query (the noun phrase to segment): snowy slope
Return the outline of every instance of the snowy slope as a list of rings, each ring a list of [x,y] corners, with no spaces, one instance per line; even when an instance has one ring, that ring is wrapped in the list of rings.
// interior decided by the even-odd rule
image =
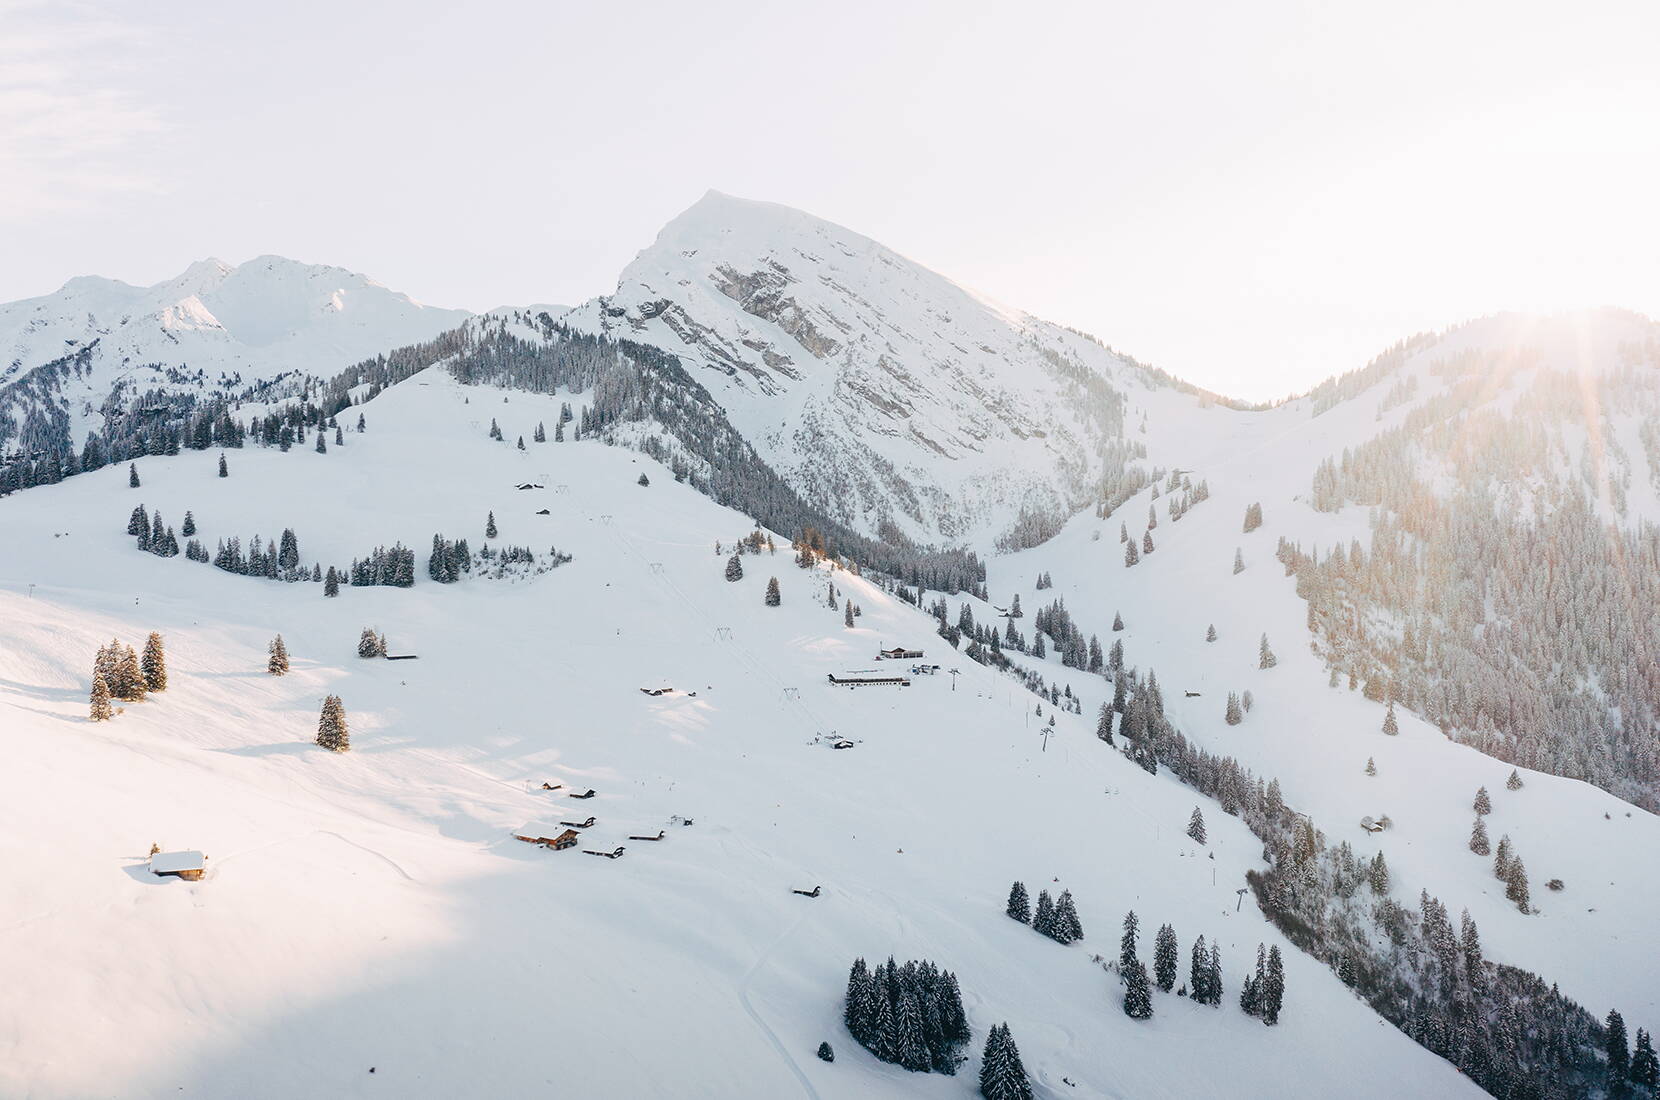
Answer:
[[[999,605],[1019,593],[1027,612],[1061,597],[1086,633],[1097,632],[1104,646],[1121,637],[1130,664],[1157,670],[1175,726],[1210,751],[1235,756],[1261,776],[1280,778],[1287,803],[1311,815],[1319,827],[1368,856],[1380,848],[1412,901],[1424,887],[1456,912],[1468,906],[1490,957],[1541,973],[1600,1016],[1614,1006],[1637,1026],[1660,1026],[1660,930],[1652,918],[1656,889],[1652,853],[1660,848],[1660,819],[1586,784],[1528,771],[1522,791],[1504,789],[1512,766],[1450,741],[1432,726],[1401,710],[1399,738],[1380,733],[1385,709],[1344,686],[1327,687],[1327,668],[1310,650],[1305,604],[1274,554],[1279,537],[1315,548],[1370,541],[1369,509],[1354,506],[1323,514],[1308,505],[1310,473],[1319,460],[1404,422],[1408,412],[1443,386],[1435,364],[1472,348],[1506,347],[1513,321],[1500,319],[1457,332],[1409,357],[1400,372],[1421,377],[1418,398],[1380,414],[1378,400],[1396,377],[1315,417],[1306,398],[1260,414],[1206,409],[1207,424],[1174,433],[1192,440],[1181,467],[1210,486],[1211,497],[1172,523],[1165,501],[1144,490],[1105,520],[1082,514],[1048,544],[989,562],[988,586]],[[1492,860],[1469,852],[1473,795],[1484,784],[1495,806],[1486,823],[1494,844],[1507,833],[1528,867],[1537,915],[1520,914],[1491,872]],[[1580,328],[1581,338],[1554,366],[1617,370],[1622,348],[1654,327],[1629,317]],[[1087,713],[1112,693],[1105,680],[1063,668],[1056,658],[1017,658],[1082,695]],[[1156,551],[1126,569],[1120,525],[1140,541],[1151,503],[1157,508]],[[1647,471],[1637,448],[1627,523],[1654,516],[1638,495]],[[1250,690],[1256,706],[1238,727],[1223,722],[1226,695]],[[1493,386],[1492,402],[1526,393],[1526,377]],[[1359,828],[1361,817],[1390,815],[1394,828],[1373,836]],[[1265,632],[1278,658],[1278,667],[1260,671],[1257,646]],[[1242,517],[1252,501],[1263,506],[1264,526],[1242,534]],[[1641,406],[1606,410],[1611,422],[1628,431]],[[1562,479],[1579,477],[1579,451],[1560,465]],[[1177,439],[1155,437],[1150,451],[1177,446]],[[1034,588],[1043,572],[1053,577],[1053,590]],[[1543,888],[1554,877],[1567,883],[1561,894]],[[1124,633],[1109,631],[1115,612],[1123,615]],[[1377,777],[1364,775],[1367,758],[1376,758]],[[1236,547],[1247,568],[1232,572]],[[1219,640],[1204,641],[1212,624]]]
[[[921,543],[987,543],[1006,529],[1021,509],[1068,512],[1085,504],[1102,474],[1117,474],[1116,449],[1128,443],[1122,404],[1124,390],[1148,385],[1148,373],[1089,338],[988,301],[856,233],[790,208],[710,193],[676,219],[622,272],[614,294],[585,303],[562,318],[570,326],[651,344],[676,355],[712,393],[758,453],[810,502],[853,529],[874,535],[886,524]]]
[[[235,387],[289,372],[329,373],[391,348],[428,339],[465,321],[467,312],[429,307],[362,276],[336,267],[309,265],[275,256],[263,256],[234,267],[214,258],[197,262],[176,278],[145,288],[95,276],[75,277],[54,294],[0,305],[0,387],[26,380],[34,371],[82,352],[86,355],[69,377],[46,390],[71,415],[73,444],[80,447],[87,427],[99,424],[93,415],[118,385],[130,386],[129,397],[150,389]],[[12,414],[21,422],[27,403]],[[0,432],[0,450],[9,441]]]
[[[1468,1081],[1377,1018],[1321,965],[1290,948],[1236,892],[1262,845],[1208,802],[1213,860],[1181,833],[1197,795],[1104,749],[1083,720],[1064,716],[1046,752],[1028,720],[1031,699],[1008,679],[960,659],[961,673],[892,692],[831,690],[825,673],[866,666],[879,644],[939,645],[925,616],[844,572],[834,582],[865,610],[855,631],[821,601],[827,575],[797,571],[787,554],[746,558],[744,580],[728,584],[711,546],[748,526],[636,455],[590,442],[532,446],[527,453],[485,438],[491,416],[510,439],[556,413],[559,399],[461,388],[429,370],[366,405],[369,431],[328,452],[232,451],[228,480],[205,454],[140,460],[141,490],[110,468],[0,502],[0,743],[12,780],[0,847],[14,885],[3,906],[0,1094],[39,1096],[865,1096],[968,1096],[987,1028],[1007,1019],[1044,1097],[1474,1096]],[[139,553],[121,530],[139,500],[176,523],[191,508],[207,540],[296,526],[303,560],[335,564],[400,538],[424,557],[434,531],[478,539],[492,509],[504,543],[556,544],[576,560],[533,581],[343,590],[341,597]],[[839,1010],[850,961],[931,957],[960,975],[975,1036],[961,1077],[918,1076],[876,1062],[845,1037]],[[1120,1011],[1118,982],[1089,959],[1115,953],[1120,917],[1133,906],[1147,932],[1170,921],[1186,951],[1197,934],[1221,940],[1227,989],[1220,1010],[1158,993],[1154,1020],[1136,1024]],[[92,651],[112,635],[139,644],[151,628],[168,636],[170,689],[100,726],[84,717]],[[1003,917],[1002,900],[1013,879],[1076,895],[1088,938],[1064,948]],[[1285,949],[1289,991],[1281,1026],[1267,1029],[1234,1007],[1244,966],[1261,940]],[[582,847],[629,846],[621,861],[542,851],[508,838],[525,820],[598,817]],[[142,868],[151,841],[208,853],[206,881],[157,883]],[[341,694],[353,725],[353,752],[335,758],[310,745],[320,697]],[[354,642],[369,624],[419,661],[360,661]],[[1232,736],[1292,740],[1264,733],[1284,700],[1264,686],[1259,714]],[[265,643],[282,631],[295,663],[286,679],[264,674]],[[1184,535],[1239,509],[1219,499],[1193,512]],[[529,789],[546,781],[599,789],[586,803]],[[841,753],[810,742],[831,729],[860,743]],[[1378,750],[1389,783],[1402,784],[1406,765]],[[769,574],[783,585],[783,607],[761,604]],[[1266,567],[1244,577],[1274,600]],[[665,683],[683,693],[650,699],[637,689]],[[821,1039],[836,1045],[834,1065],[812,1058]],[[670,829],[660,845],[625,838]],[[1556,797],[1542,779],[1525,796]]]

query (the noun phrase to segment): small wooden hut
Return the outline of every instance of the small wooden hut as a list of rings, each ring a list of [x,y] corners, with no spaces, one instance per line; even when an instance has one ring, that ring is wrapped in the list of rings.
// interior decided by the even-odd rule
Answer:
[[[198,881],[204,876],[206,855],[199,851],[177,851],[179,852],[154,853],[149,860],[149,871],[159,877],[176,877],[188,881]]]

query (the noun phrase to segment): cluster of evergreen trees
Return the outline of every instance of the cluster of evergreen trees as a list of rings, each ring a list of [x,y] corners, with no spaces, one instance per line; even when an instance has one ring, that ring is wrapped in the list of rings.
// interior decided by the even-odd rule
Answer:
[[[440,534],[435,534],[428,565],[429,578],[440,583],[453,583],[472,569],[472,556],[465,537],[451,542]]]
[[[917,1072],[956,1073],[959,1049],[971,1037],[956,976],[926,960],[897,965],[892,958],[872,970],[861,957],[852,964],[844,1006],[844,1020],[850,1034],[880,1060]]]
[[[390,548],[378,546],[364,559],[353,559],[349,571],[349,582],[353,587],[372,586],[413,587],[415,580],[414,552],[399,542]]]
[[[1240,1001],[1241,1009],[1249,1015],[1260,1017],[1265,1024],[1271,1026],[1277,1024],[1282,1007],[1285,988],[1283,960],[1277,944],[1265,953],[1264,945],[1259,943],[1255,974],[1247,978],[1242,987]]]
[[[1084,934],[1070,890],[1063,890],[1057,900],[1052,900],[1047,890],[1040,891],[1035,910],[1031,907],[1024,883],[1017,881],[1011,887],[1005,910],[1008,916],[1023,923],[1029,923],[1033,930],[1064,945],[1081,940]]]
[[[141,701],[149,694],[167,690],[168,680],[164,640],[158,632],[150,632],[141,656],[131,645],[123,645],[117,638],[98,650],[95,658],[90,696],[90,717],[92,721],[107,721],[114,716],[112,700]]]
[[[165,525],[159,510],[152,516],[147,516],[145,508],[141,503],[131,513],[126,533],[136,536],[138,548],[163,558],[177,556],[181,550],[172,526]],[[193,519],[187,511],[185,530],[186,537],[194,533]]]

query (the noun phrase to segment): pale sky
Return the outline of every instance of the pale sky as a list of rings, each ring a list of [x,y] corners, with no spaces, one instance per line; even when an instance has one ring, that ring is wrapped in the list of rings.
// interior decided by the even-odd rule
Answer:
[[[1362,363],[1398,338],[1501,309],[1624,305],[1660,318],[1660,8],[1650,3],[990,3],[785,5],[746,3],[335,2],[100,4],[0,0],[0,301],[50,292],[76,273],[155,283],[209,254],[236,263],[266,252],[353,269],[429,303],[478,309],[531,301],[572,303],[613,289],[618,271],[665,222],[709,189],[796,206],[854,229],[1003,302],[1090,332],[1123,351],[1213,389],[1251,398],[1276,397]]]

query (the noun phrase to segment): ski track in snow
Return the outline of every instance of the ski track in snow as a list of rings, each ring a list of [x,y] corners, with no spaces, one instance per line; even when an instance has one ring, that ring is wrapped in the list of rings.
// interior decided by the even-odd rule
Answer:
[[[753,1006],[749,993],[751,982],[773,953],[784,941],[790,938],[807,918],[808,913],[804,910],[790,926],[764,950],[738,983],[739,999],[746,1013],[762,1032],[800,1083],[805,1094],[815,1100],[819,1100],[819,1093],[783,1042]]]

